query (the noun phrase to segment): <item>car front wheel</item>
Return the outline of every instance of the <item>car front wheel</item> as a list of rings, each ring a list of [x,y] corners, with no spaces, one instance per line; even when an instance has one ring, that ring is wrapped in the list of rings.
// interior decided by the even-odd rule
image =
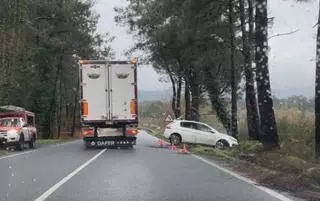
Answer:
[[[178,134],[172,134],[170,137],[170,143],[174,145],[179,145],[181,142],[181,136]]]
[[[224,149],[228,147],[229,147],[229,143],[227,141],[223,140],[219,140],[216,144],[216,147],[219,149]]]

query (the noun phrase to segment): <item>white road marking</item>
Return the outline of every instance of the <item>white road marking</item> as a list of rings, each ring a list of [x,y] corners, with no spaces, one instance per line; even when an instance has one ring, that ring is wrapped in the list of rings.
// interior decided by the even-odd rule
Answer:
[[[245,182],[250,184],[254,186],[264,192],[282,201],[293,201],[293,200],[275,191],[265,187],[261,186],[255,182],[234,172],[220,166],[202,157],[193,154],[192,156],[211,166],[216,168],[238,179]]]
[[[44,193],[39,197],[34,201],[43,201],[45,200],[60,187],[74,176],[91,163],[95,160],[107,150],[108,149],[104,149],[90,159],[85,163],[79,167],[67,176],[65,177],[53,186],[50,188]]]
[[[39,150],[40,149],[37,149],[35,150],[27,151],[15,154],[11,154],[6,156],[0,157],[0,161],[2,159],[10,158],[13,157],[27,154],[35,152]],[[74,140],[74,141],[67,142],[57,143],[59,144],[54,144],[43,147],[44,148],[49,148],[56,147],[64,145],[67,145],[75,142],[78,140]],[[42,147],[39,148],[41,149]]]
[[[38,150],[31,150],[33,151],[28,151],[20,153],[15,154],[11,154],[3,157],[0,157],[0,160],[3,159],[9,158],[22,155],[30,153],[37,151]]]

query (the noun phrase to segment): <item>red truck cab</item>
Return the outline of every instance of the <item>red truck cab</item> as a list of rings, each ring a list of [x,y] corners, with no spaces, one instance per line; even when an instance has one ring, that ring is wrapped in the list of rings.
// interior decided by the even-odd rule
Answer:
[[[35,114],[22,108],[13,106],[2,106],[0,109],[1,110],[0,115],[0,146],[7,147],[14,146],[16,149],[21,150],[23,149],[25,144],[29,144],[29,148],[35,148],[35,143],[37,139],[37,130],[35,126]]]

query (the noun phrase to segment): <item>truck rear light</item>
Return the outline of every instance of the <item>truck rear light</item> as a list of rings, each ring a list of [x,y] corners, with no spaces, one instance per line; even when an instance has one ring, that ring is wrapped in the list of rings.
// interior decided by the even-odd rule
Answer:
[[[137,110],[137,104],[135,99],[131,99],[130,106],[130,113],[133,117],[134,116],[137,114],[136,108]]]
[[[82,99],[84,100],[81,100],[81,113],[82,117],[87,117],[88,115],[88,101],[86,99]]]
[[[82,135],[87,137],[88,136],[93,136],[94,134],[94,129],[92,128],[83,128],[82,131]]]
[[[86,64],[89,63],[85,60],[80,60],[79,63],[82,64]]]
[[[128,129],[127,132],[128,135],[137,135],[138,134],[138,130],[134,129]]]

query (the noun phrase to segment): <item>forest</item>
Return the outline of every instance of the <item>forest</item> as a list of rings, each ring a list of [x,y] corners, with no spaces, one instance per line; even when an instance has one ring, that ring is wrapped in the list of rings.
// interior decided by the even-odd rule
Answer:
[[[274,105],[277,100],[272,97],[269,70],[269,39],[268,30],[273,21],[268,15],[268,0],[201,0],[197,1],[187,0],[164,0],[160,1],[142,0],[129,0],[127,6],[115,8],[117,15],[114,20],[121,26],[125,26],[135,39],[135,46],[126,52],[130,55],[137,51],[145,53],[139,58],[140,64],[151,64],[159,74],[163,74],[167,76],[172,86],[172,95],[171,106],[174,116],[196,121],[200,121],[200,108],[208,102],[226,131],[234,137],[239,138],[239,112],[243,110],[239,104],[244,94],[246,133],[248,140],[261,141],[265,150],[280,148],[279,134]],[[114,54],[111,45],[114,37],[107,33],[97,33],[98,14],[93,9],[95,1],[65,0],[3,0],[0,4],[0,69],[2,76],[0,83],[0,105],[10,104],[26,108],[36,113],[38,128],[43,138],[57,138],[64,132],[74,135],[79,119],[79,95],[78,62],[79,58],[92,59],[110,59]],[[314,135],[313,146],[317,156],[320,156],[320,110],[320,85],[316,84],[314,104]],[[316,59],[316,83],[320,81],[320,65]],[[320,43],[315,41],[318,45],[317,58],[320,52]],[[242,82],[246,83],[244,89],[239,86]]]
[[[113,54],[109,43],[114,39],[107,33],[96,33],[97,24],[100,16],[93,9],[94,1],[68,0],[36,0],[32,1],[28,0],[2,0],[0,3],[0,70],[1,74],[0,85],[0,105],[14,105],[23,107],[35,113],[37,125],[39,132],[43,138],[50,138],[59,137],[62,131],[68,132],[68,135],[73,135],[78,124],[79,120],[79,99],[78,62],[79,58],[94,59],[105,59]]]
[[[268,42],[270,38],[268,32],[273,20],[268,14],[268,0],[235,0],[219,1],[202,0],[198,1],[186,0],[173,1],[169,0],[158,1],[142,0],[130,0],[128,6],[115,9],[118,14],[116,21],[127,28],[134,35],[137,42],[129,52],[142,51],[147,52],[141,59],[142,63],[151,63],[157,72],[168,76],[172,85],[172,110],[176,119],[182,115],[186,119],[200,121],[200,108],[205,99],[209,97],[212,108],[228,133],[237,138],[239,134],[238,100],[242,92],[245,96],[247,135],[248,139],[262,142],[264,150],[280,149],[279,135],[271,87],[269,69],[269,55],[270,47]],[[316,58],[315,113],[315,150],[318,158],[320,155],[320,107],[319,62]],[[320,44],[317,40],[317,59],[320,51]],[[241,81],[245,82],[244,90],[239,89]],[[184,105],[182,114],[182,101]],[[298,1],[305,3],[309,1]],[[320,28],[317,34],[320,35]]]

